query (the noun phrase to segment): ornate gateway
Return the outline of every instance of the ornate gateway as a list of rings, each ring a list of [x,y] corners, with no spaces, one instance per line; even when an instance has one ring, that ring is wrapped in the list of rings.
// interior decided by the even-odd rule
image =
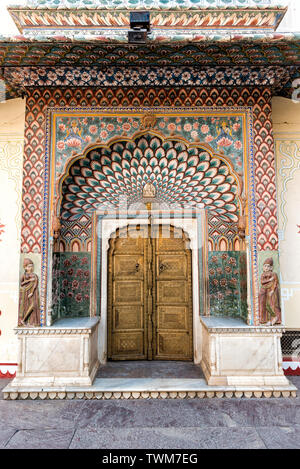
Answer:
[[[62,9],[57,0],[31,0],[24,8],[10,8],[11,13],[22,35],[12,39],[0,39],[0,77],[6,82],[9,95],[26,97],[21,240],[21,262],[26,261],[28,269],[21,281],[20,321],[17,330],[20,346],[17,377],[5,395],[15,398],[29,387],[54,390],[89,386],[94,397],[96,383],[107,360],[189,360],[202,367],[206,380],[199,379],[194,391],[202,392],[199,387],[223,386],[221,392],[271,392],[295,392],[283,375],[280,340],[284,318],[279,305],[277,205],[271,112],[271,99],[274,94],[291,95],[294,81],[299,78],[300,36],[274,33],[285,12],[285,8],[271,5],[271,0],[252,0],[249,7],[244,7],[245,0],[218,0],[216,9],[210,0],[157,0],[153,2],[66,0]],[[133,44],[128,41],[130,11],[143,9],[149,4],[151,27],[145,43]],[[266,258],[274,270],[262,273]],[[179,388],[191,392],[191,383],[180,383]],[[120,393],[127,391],[118,383]]]

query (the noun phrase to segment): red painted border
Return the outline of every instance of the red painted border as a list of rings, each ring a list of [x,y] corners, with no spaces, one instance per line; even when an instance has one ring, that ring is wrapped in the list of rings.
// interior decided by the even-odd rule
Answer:
[[[282,370],[284,371],[284,375],[289,376],[300,376],[300,366],[294,370],[293,369],[289,367],[289,368]],[[6,379],[10,379],[15,377],[17,372],[11,373],[7,371],[6,373],[2,373],[0,369],[0,380],[1,378]],[[13,363],[14,364],[8,363],[0,363],[0,365],[17,366],[17,364]],[[292,358],[288,357],[285,357],[284,362],[293,361]]]
[[[6,373],[2,373],[0,370],[0,379],[10,378],[14,378],[16,376],[16,372],[12,373],[12,374],[7,371]]]
[[[295,370],[293,370],[290,368],[284,370],[284,375],[289,376],[300,376],[300,367]]]
[[[300,376],[300,367],[299,365],[296,369],[292,369],[291,367],[284,369],[284,375],[291,376]],[[284,357],[283,358],[283,362],[291,362],[295,361],[292,357],[288,356]]]
[[[6,379],[10,379],[15,377],[17,372],[11,373],[8,371],[5,373],[2,372],[0,368],[0,380],[1,378]],[[0,367],[3,366],[17,366],[17,363],[0,363]]]

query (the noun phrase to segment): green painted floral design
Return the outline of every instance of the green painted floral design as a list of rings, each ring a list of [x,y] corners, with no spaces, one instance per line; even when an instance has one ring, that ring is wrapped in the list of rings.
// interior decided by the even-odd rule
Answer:
[[[240,317],[246,320],[247,316],[246,273],[246,258],[243,252],[230,251],[218,252],[214,251],[209,253],[209,290],[210,312],[211,316]]]
[[[52,308],[54,317],[72,317],[89,316],[90,312],[90,253],[84,252],[67,252],[65,253],[55,253],[53,265],[53,304]]]

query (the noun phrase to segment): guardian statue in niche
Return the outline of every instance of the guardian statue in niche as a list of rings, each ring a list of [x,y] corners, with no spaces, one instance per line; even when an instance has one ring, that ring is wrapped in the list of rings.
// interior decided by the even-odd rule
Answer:
[[[154,185],[152,183],[148,182],[147,182],[144,187],[143,190],[143,198],[155,198],[156,194],[156,189]]]
[[[261,324],[270,325],[281,324],[281,313],[279,297],[279,283],[277,274],[273,270],[273,258],[269,258],[264,261],[263,267],[263,272],[261,276],[261,285],[259,293],[259,306],[260,322]]]
[[[19,317],[18,326],[40,326],[40,305],[38,283],[39,282],[37,274],[34,273],[34,265],[31,259],[25,257],[23,264],[24,269],[24,273],[21,279],[20,286],[19,311]]]

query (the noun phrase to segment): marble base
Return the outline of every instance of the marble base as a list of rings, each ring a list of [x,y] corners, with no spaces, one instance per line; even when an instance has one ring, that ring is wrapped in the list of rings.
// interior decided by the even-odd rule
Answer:
[[[73,386],[60,386],[43,387],[37,386],[19,387],[12,382],[3,389],[3,393],[4,399],[14,400],[17,399],[156,399],[177,398],[181,399],[204,398],[245,398],[296,397],[297,393],[297,388],[289,382],[284,386],[214,386],[208,385],[204,379],[168,379],[146,378],[96,378],[92,386],[87,387]]]
[[[98,318],[75,318],[77,319],[62,320],[49,327],[16,327],[19,345],[19,358],[16,376],[10,385],[19,389],[30,386],[36,386],[40,388],[62,386],[90,386],[93,382],[99,366],[98,355]]]
[[[225,318],[202,317],[202,357],[201,366],[206,379],[209,385],[240,386],[288,386],[289,383],[283,372],[280,340],[284,327],[248,326],[239,319]]]
[[[297,389],[283,374],[280,341],[282,328],[268,327],[250,327],[237,319],[201,318],[202,328],[202,369],[206,379],[201,378],[201,373],[192,378],[137,378],[119,377],[109,378],[101,377],[101,368],[96,378],[99,365],[98,356],[98,318],[82,318],[81,319],[60,321],[50,327],[40,328],[17,328],[20,356],[16,378],[3,390],[4,399],[109,399],[180,398],[247,397],[296,397]]]

